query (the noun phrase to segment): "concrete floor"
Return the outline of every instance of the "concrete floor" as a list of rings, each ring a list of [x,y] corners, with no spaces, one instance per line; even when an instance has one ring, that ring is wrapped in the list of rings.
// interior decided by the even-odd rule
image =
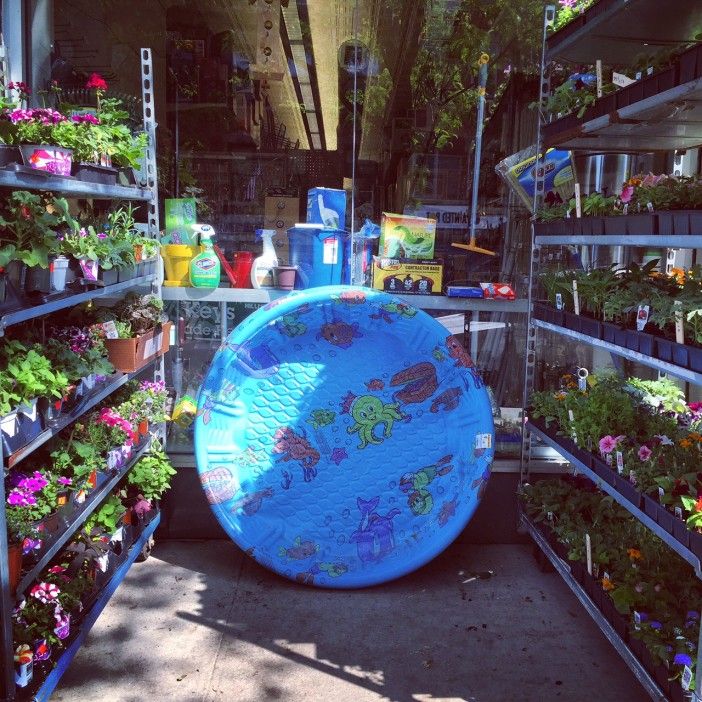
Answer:
[[[262,569],[228,541],[187,542],[171,541],[158,543],[149,561],[135,565],[102,615],[52,698],[56,702],[168,700],[178,702],[261,702],[271,700],[318,702],[430,702],[531,702],[558,701],[639,702],[647,696],[556,573],[540,573],[527,545],[473,545],[458,541],[432,563],[415,573],[385,585],[358,591],[325,591],[294,584]],[[463,584],[464,572],[494,570],[494,577]]]

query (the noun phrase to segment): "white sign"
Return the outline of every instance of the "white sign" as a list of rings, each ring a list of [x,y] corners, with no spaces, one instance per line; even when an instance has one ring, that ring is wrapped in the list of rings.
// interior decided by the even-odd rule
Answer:
[[[412,210],[406,207],[404,214],[436,219],[438,229],[454,229],[469,230],[471,222],[470,215],[470,207],[461,205],[449,205],[425,203]],[[499,228],[507,219],[502,215],[478,215],[477,229],[492,229]]]

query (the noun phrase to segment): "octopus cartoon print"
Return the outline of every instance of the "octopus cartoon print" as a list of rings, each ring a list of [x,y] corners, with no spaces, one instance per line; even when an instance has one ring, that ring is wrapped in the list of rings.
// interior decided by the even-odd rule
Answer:
[[[320,453],[312,446],[304,435],[296,434],[291,427],[281,427],[274,434],[275,445],[272,450],[277,454],[282,454],[278,460],[284,462],[295,461],[299,463],[303,470],[303,478],[305,482],[310,482],[317,474],[316,466],[320,458]],[[286,490],[289,486],[292,478],[288,472],[287,485],[282,484]]]
[[[407,496],[407,504],[415,516],[427,515],[433,510],[434,500],[427,488],[437,477],[445,475],[454,468],[450,463],[452,456],[448,455],[440,459],[433,465],[426,466],[414,472],[405,473],[401,478],[399,487]]]
[[[391,437],[393,425],[396,420],[407,420],[406,416],[401,413],[397,403],[384,403],[378,398],[370,395],[356,396],[350,391],[343,400],[341,414],[350,414],[355,423],[346,429],[349,434],[358,432],[360,441],[357,448],[362,449],[371,444],[381,444],[384,439]],[[381,436],[375,435],[375,429],[380,425],[385,425]]]
[[[357,551],[359,559],[366,563],[377,563],[395,548],[394,529],[392,520],[400,513],[399,509],[394,508],[384,515],[378,514],[377,509],[380,499],[379,495],[367,501],[357,497],[357,506],[361,513],[361,519],[358,529],[351,534],[350,541],[357,543]]]

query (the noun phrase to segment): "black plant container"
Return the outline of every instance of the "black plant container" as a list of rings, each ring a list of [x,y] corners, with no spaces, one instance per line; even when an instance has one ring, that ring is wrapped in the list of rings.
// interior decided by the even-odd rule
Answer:
[[[95,164],[85,163],[74,163],[72,175],[84,182],[107,185],[115,185],[117,181],[117,176],[118,172],[117,168]]]
[[[572,312],[564,311],[564,321],[565,327],[574,331],[581,332],[581,317]]]
[[[639,352],[647,356],[652,357],[654,356],[655,341],[655,337],[653,335],[643,332],[638,332],[639,342]]]
[[[627,234],[642,236],[655,235],[658,233],[657,228],[657,219],[656,215],[648,213],[630,214],[625,217],[627,225]]]
[[[627,231],[627,218],[623,216],[611,216],[603,218],[604,230],[604,234],[609,235],[626,235]]]
[[[673,225],[673,233],[676,235],[690,235],[691,231],[690,222],[690,211],[686,210],[672,211]]]
[[[687,350],[688,350],[688,367],[693,371],[698,372],[702,372],[702,348],[699,347],[689,346]]]
[[[675,233],[674,226],[673,211],[662,211],[657,213],[658,233],[662,236],[670,236]]]
[[[674,515],[666,509],[664,505],[659,505],[657,519],[658,524],[667,532],[673,534]]]
[[[591,217],[591,234],[595,236],[602,236],[605,232],[605,217]]]
[[[615,487],[619,493],[637,508],[641,508],[641,494],[635,486],[628,479],[621,475],[617,474]]]
[[[20,149],[16,146],[11,146],[3,144],[0,144],[0,167],[3,167],[16,164],[22,164],[23,161]]]
[[[589,236],[593,234],[592,225],[592,217],[587,216],[575,220],[580,230],[577,234],[585,236]]]
[[[669,678],[670,672],[667,666],[660,663],[654,664],[653,676],[664,695],[669,699],[670,693],[670,683]]]
[[[679,60],[679,83],[682,84],[692,81],[698,76],[702,67],[702,45],[697,44],[680,55]]]
[[[636,330],[626,329],[626,348],[635,351],[639,351],[639,332]]]
[[[691,698],[691,692],[685,692],[682,687],[678,680],[670,680],[669,698],[670,702],[690,702]]]
[[[643,494],[642,497],[643,509],[646,515],[655,521],[657,520],[658,510],[659,504],[656,496],[652,496],[647,494]]]
[[[136,277],[136,264],[132,264],[134,265],[125,266],[119,269],[119,281],[122,282],[128,281]]]
[[[672,352],[673,342],[670,340],[662,338],[656,338],[656,356],[662,361],[668,362],[672,362]]]
[[[616,99],[617,93],[613,93],[602,97],[596,103],[594,107],[596,116],[604,116],[613,113],[617,108],[617,101]]]
[[[693,235],[697,235],[702,234],[702,210],[689,210],[690,228],[690,233]]]
[[[678,82],[678,65],[676,64],[662,71],[657,74],[657,94],[673,88]]]
[[[550,310],[548,321],[558,326],[564,326],[564,310],[559,310],[554,307],[553,306]]]
[[[585,567],[581,562],[577,561],[569,561],[570,570],[573,577],[581,586],[584,581],[585,572]]]
[[[602,327],[600,322],[587,316],[580,316],[580,332],[596,339],[602,339]]]
[[[105,286],[117,284],[119,277],[118,269],[114,268],[107,270],[100,268],[98,275],[99,280],[102,280]]]
[[[689,536],[689,547],[692,552],[702,561],[702,534],[696,531],[690,531]]]
[[[549,321],[550,311],[552,308],[548,302],[543,302],[537,301],[533,303],[533,308],[532,317],[535,319],[545,321]]]
[[[641,81],[643,97],[646,98],[651,97],[658,92],[658,85],[657,74],[652,75],[643,77]]]
[[[688,347],[684,345],[673,342],[672,347],[672,353],[673,363],[678,366],[682,367],[687,368],[688,364]]]
[[[609,484],[613,484],[613,478],[611,483],[608,475],[613,475],[612,469],[600,457],[593,454],[590,461],[590,466],[595,474]]]
[[[547,37],[546,41],[547,47],[550,51],[568,37],[580,29],[586,22],[586,14],[581,14],[573,20],[551,35]]]
[[[624,328],[618,327],[615,331],[615,339],[614,343],[619,346],[626,348],[627,344],[627,334],[628,330]]]
[[[607,342],[611,343],[615,343],[615,336],[618,326],[610,322],[601,322],[602,330],[602,339]]]
[[[628,106],[633,102],[632,97],[631,89],[632,85],[617,91],[614,95],[617,110],[624,108]]]
[[[677,541],[687,548],[689,548],[690,542],[690,532],[685,522],[674,515],[673,520],[673,536]]]

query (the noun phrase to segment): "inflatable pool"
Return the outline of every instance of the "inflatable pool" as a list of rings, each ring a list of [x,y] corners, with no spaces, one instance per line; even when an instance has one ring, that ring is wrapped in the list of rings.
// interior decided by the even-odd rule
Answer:
[[[354,588],[377,584],[411,572],[434,558],[460,534],[472,515],[486,487],[494,452],[494,433],[490,401],[479,374],[463,347],[432,317],[384,292],[336,285],[294,293],[255,312],[233,331],[215,356],[200,392],[195,428],[196,457],[202,485],[216,517],[234,542],[261,564],[297,582],[335,588]]]

